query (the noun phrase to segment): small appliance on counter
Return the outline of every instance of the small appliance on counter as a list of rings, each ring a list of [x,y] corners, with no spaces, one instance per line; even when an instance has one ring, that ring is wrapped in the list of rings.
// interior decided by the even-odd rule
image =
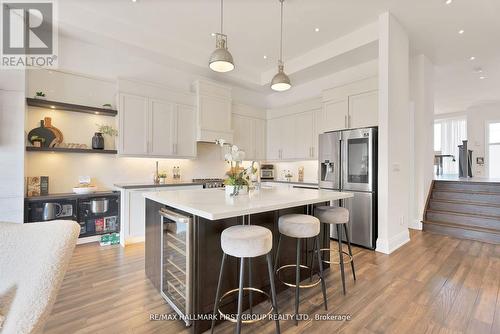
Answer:
[[[202,183],[204,189],[205,188],[224,188],[224,181],[223,179],[215,178],[200,178],[198,179],[192,179],[193,182],[198,183]]]
[[[25,198],[25,223],[32,223],[55,220],[73,220],[79,223],[80,227],[80,237],[85,237],[113,233],[118,233],[120,230],[120,192],[114,191],[109,191],[90,194],[55,194],[46,196],[32,197]]]
[[[274,165],[270,164],[262,164],[260,170],[260,179],[263,180],[274,180],[275,177],[274,172]]]

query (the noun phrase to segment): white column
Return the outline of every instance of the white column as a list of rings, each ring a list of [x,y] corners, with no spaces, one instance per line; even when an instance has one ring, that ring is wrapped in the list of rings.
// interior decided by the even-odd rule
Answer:
[[[413,202],[410,203],[411,213],[411,217],[409,221],[409,228],[422,229],[422,219],[429,190],[433,177],[434,150],[433,148],[434,88],[433,83],[434,67],[430,60],[424,55],[419,55],[412,58],[410,64],[410,93],[414,108],[414,122],[412,123],[414,135],[414,140],[413,149],[414,153],[413,162]]]
[[[378,236],[376,250],[388,254],[392,252],[409,241],[408,221],[409,217],[410,181],[410,154],[409,97],[409,40],[407,34],[402,26],[389,12],[379,15],[379,133],[378,212]]]
[[[0,222],[12,222],[23,223],[24,191],[24,175],[25,137],[24,133],[25,109],[25,71],[19,70],[0,70]]]

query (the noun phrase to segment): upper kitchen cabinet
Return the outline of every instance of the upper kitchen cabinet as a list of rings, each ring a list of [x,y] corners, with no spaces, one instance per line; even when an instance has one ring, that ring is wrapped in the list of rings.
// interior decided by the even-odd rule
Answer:
[[[322,132],[338,130],[349,128],[355,128],[371,126],[378,126],[378,81],[377,77],[373,77],[345,85],[333,88],[323,91],[322,98],[322,105],[324,122]]]
[[[128,94],[120,94],[119,101],[119,145],[118,149],[120,154],[133,155],[138,155],[140,156],[148,154],[149,122],[149,102],[147,97]]]
[[[204,80],[199,80],[195,82],[195,87],[197,102],[197,140],[204,142],[214,142],[218,139],[223,139],[229,143],[233,143],[232,116],[232,101],[230,88],[216,83]]]
[[[291,160],[295,159],[295,134],[296,136],[295,128],[296,124],[295,119],[295,115],[290,115],[267,120],[267,160]]]
[[[119,119],[120,117],[119,154],[129,156],[192,158],[196,157],[195,116],[195,107],[157,99],[123,93],[120,94]]]
[[[234,134],[233,144],[237,145],[240,149],[244,151],[246,160],[255,160],[257,161],[266,159],[266,129],[265,110],[241,104],[233,104],[233,110],[232,119]]]

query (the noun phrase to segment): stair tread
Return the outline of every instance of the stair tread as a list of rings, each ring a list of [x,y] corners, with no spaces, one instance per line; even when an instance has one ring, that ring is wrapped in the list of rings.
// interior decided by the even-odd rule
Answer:
[[[431,224],[444,226],[456,228],[469,230],[478,231],[489,233],[498,234],[500,235],[500,229],[493,229],[484,227],[469,225],[465,225],[457,223],[428,220],[423,220],[422,223],[427,224]]]
[[[477,205],[478,206],[496,207],[500,208],[500,203],[498,204],[485,202],[471,201],[458,200],[450,199],[445,199],[435,198],[431,197],[431,201],[439,202],[443,202],[457,204]]]
[[[431,209],[429,208],[425,211],[430,212],[444,213],[447,214],[463,216],[474,217],[484,218],[486,219],[499,220],[500,222],[500,216],[489,215],[473,213],[462,213],[453,211],[441,210]]]
[[[463,190],[451,189],[435,187],[433,189],[433,193],[434,191],[441,192],[460,193],[470,194],[487,195],[493,195],[500,196],[500,192],[489,192],[481,191]]]

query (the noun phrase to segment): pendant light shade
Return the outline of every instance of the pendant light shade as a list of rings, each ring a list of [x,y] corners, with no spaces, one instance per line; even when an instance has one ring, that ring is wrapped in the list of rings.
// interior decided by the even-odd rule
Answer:
[[[288,76],[284,71],[283,56],[283,4],[284,0],[279,0],[281,6],[280,11],[281,26],[280,31],[280,55],[278,63],[278,72],[273,78],[271,82],[271,89],[280,92],[285,91],[291,88],[291,82]]]
[[[231,54],[227,48],[227,35],[223,34],[223,0],[221,0],[221,5],[220,9],[221,13],[220,32],[216,34],[216,49],[211,55],[209,61],[209,66],[213,71],[220,72],[228,72],[234,69],[234,65],[233,58]]]
[[[216,49],[211,55],[209,61],[209,66],[213,71],[220,72],[227,72],[233,70],[234,68],[233,58],[231,54],[227,49],[227,36],[223,34],[217,33],[216,36]]]

